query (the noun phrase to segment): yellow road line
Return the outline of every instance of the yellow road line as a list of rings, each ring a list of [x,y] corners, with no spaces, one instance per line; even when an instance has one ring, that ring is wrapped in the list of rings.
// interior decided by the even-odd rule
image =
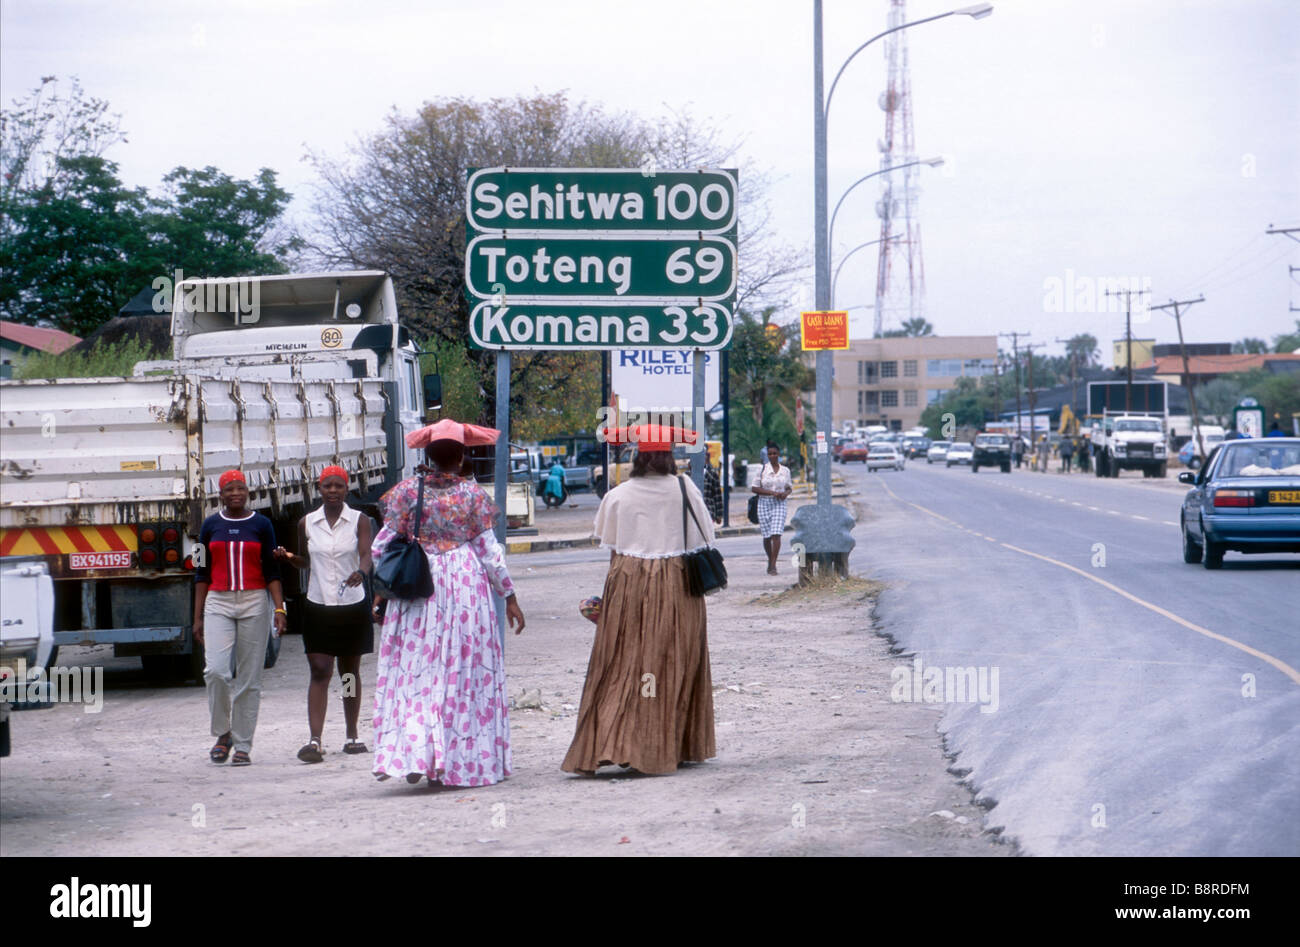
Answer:
[[[1190,630],[1244,652],[1272,666],[1290,678],[1295,684],[1300,685],[1300,672],[1281,660],[1235,639],[1217,633],[1189,621],[1159,606],[1140,598],[1125,590],[1099,577],[1062,561],[1000,541],[1001,546],[1016,552],[1060,567],[1098,584],[1117,594]],[[922,506],[900,498],[881,480],[881,485],[896,500],[936,517],[962,529],[967,528]]]

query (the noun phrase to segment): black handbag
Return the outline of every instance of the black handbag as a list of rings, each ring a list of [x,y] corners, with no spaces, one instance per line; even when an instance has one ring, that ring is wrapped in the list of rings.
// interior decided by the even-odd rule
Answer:
[[[727,583],[727,574],[722,555],[717,549],[707,546],[703,549],[695,552],[688,552],[683,554],[688,592],[693,596],[699,597],[726,587]],[[684,545],[688,544],[687,535],[687,511],[704,537],[704,531],[688,499],[684,478],[678,475],[683,504],[682,520],[683,524]]]
[[[272,628],[268,640],[267,648],[264,659],[264,669],[270,669],[274,667],[278,658],[281,646],[281,636]]]
[[[759,496],[755,494],[750,497],[748,502],[747,517],[750,523],[759,524],[758,507]]]
[[[429,598],[433,593],[433,583],[427,556],[418,539],[423,510],[424,477],[420,475],[417,510],[412,538],[401,536],[394,538],[381,557],[374,571],[373,583],[375,595],[382,598],[411,599]]]

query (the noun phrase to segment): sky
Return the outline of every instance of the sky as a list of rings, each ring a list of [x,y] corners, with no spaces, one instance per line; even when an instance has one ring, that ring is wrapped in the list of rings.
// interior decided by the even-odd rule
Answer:
[[[924,313],[940,336],[1025,332],[1049,354],[1063,349],[1056,341],[1086,331],[1098,337],[1106,365],[1125,318],[1101,292],[1109,282],[1148,289],[1153,303],[1206,296],[1183,315],[1187,342],[1214,342],[1293,331],[1300,307],[1300,243],[1265,229],[1300,226],[1300,6],[1294,0],[994,0],[994,14],[979,21],[957,15],[907,30],[915,139],[919,157],[944,156],[941,169],[922,168],[919,213],[926,288]],[[377,131],[391,108],[410,114],[424,101],[445,96],[487,98],[566,90],[571,98],[648,116],[686,110],[738,142],[744,163],[767,173],[776,238],[813,258],[813,6],[811,0],[656,0],[655,4],[604,0],[530,0],[317,2],[310,0],[0,0],[0,97],[7,107],[49,75],[78,76],[87,94],[108,100],[130,138],[107,153],[128,185],[154,188],[172,167],[212,165],[241,178],[270,166],[295,198],[290,215],[309,224],[314,171],[302,158],[309,151],[341,158],[352,143]],[[828,114],[830,205],[853,181],[878,167],[886,72],[882,41],[848,65]],[[855,48],[885,28],[888,0],[824,0],[826,84]],[[875,180],[850,194],[836,226],[834,254],[879,236]],[[840,276],[836,302],[842,308],[874,301],[875,249],[858,252]],[[1138,309],[1133,337],[1177,342],[1173,317]],[[909,21],[942,13],[969,0],[907,0]],[[790,312],[812,307],[812,269],[790,298]],[[870,335],[871,311],[852,311],[855,337]]]

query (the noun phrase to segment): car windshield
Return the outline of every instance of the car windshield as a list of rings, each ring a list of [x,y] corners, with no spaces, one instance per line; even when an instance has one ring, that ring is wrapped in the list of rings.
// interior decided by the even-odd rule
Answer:
[[[1114,430],[1119,431],[1131,431],[1152,432],[1159,433],[1161,429],[1159,421],[1152,419],[1128,419],[1115,422]]]
[[[986,435],[978,438],[976,442],[983,445],[998,446],[1004,446],[1008,443],[1008,439],[1002,435]]]
[[[950,447],[950,451],[957,452],[963,452],[972,450],[972,445],[968,443],[963,442],[954,444]]]
[[[1224,448],[1225,452],[1218,468],[1217,477],[1248,477],[1285,475],[1300,476],[1300,443],[1276,445],[1230,445]]]
[[[950,442],[942,441],[937,441],[931,446],[933,447],[946,448],[950,446]]]

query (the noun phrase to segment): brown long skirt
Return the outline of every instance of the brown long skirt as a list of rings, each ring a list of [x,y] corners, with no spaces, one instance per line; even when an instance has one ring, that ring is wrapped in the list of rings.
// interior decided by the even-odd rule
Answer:
[[[682,761],[702,761],[716,756],[712,685],[707,644],[705,599],[688,595],[682,558],[645,559],[614,554],[604,588],[601,611],[581,701],[575,737],[561,767],[566,772],[593,771],[601,764],[624,764],[648,774],[672,773]]]

